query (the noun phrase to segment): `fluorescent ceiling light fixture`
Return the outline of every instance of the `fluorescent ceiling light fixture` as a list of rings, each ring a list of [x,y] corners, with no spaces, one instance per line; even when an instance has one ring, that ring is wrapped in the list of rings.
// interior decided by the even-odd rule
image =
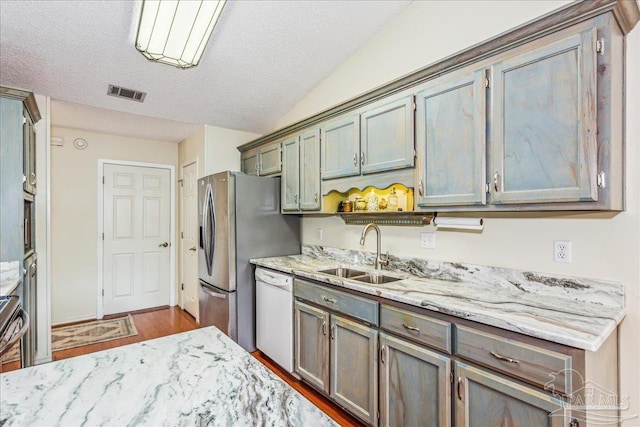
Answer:
[[[141,15],[136,40],[136,47],[147,59],[181,68],[188,68],[197,66],[212,32],[227,0],[143,0]]]

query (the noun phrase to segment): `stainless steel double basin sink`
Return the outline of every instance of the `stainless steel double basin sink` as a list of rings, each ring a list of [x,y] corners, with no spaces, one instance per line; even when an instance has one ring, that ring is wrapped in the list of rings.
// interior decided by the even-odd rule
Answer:
[[[349,279],[371,284],[382,284],[397,281],[403,279],[384,275],[364,272],[355,269],[338,267],[333,269],[321,270],[318,272],[335,276]]]

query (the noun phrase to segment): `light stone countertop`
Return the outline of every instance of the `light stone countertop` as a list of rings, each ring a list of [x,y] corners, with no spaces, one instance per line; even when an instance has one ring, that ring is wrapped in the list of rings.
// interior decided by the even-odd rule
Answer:
[[[0,262],[0,296],[5,296],[11,294],[19,285],[21,280],[21,276],[19,270],[19,261],[13,261],[9,262]]]
[[[330,418],[216,328],[208,327],[191,331],[6,373],[0,375],[0,425],[7,426],[245,426],[338,426]]]
[[[383,274],[403,278],[398,281],[382,284],[370,284],[321,273],[320,270],[338,267],[348,267],[373,272],[374,253],[345,250],[318,246],[303,246],[301,255],[256,259],[250,260],[253,264],[321,282],[412,305],[585,350],[596,351],[613,331],[625,316],[623,284],[616,282],[553,275],[527,271],[420,259],[391,257],[389,266],[384,269]]]

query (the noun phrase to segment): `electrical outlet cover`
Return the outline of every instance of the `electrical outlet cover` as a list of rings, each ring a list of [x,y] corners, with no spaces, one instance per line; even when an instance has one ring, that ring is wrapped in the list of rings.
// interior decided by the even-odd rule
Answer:
[[[436,248],[436,244],[435,233],[424,232],[426,233],[421,233],[421,248],[431,249],[435,249]]]
[[[554,240],[554,262],[563,263],[571,263],[572,259],[572,252],[571,241],[565,240]]]

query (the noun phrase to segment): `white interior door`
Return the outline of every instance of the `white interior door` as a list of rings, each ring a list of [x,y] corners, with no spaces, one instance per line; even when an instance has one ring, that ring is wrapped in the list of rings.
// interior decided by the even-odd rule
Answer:
[[[123,165],[105,164],[103,171],[104,180],[103,205],[104,236],[103,247],[103,310],[105,315],[166,305],[170,304],[170,247],[171,238],[170,211],[171,177],[169,169]]]
[[[182,198],[181,202],[182,210],[181,214],[182,246],[182,277],[183,289],[182,294],[183,308],[195,317],[199,323],[198,257],[197,249],[198,245],[197,186],[197,163],[192,163],[182,168]]]

